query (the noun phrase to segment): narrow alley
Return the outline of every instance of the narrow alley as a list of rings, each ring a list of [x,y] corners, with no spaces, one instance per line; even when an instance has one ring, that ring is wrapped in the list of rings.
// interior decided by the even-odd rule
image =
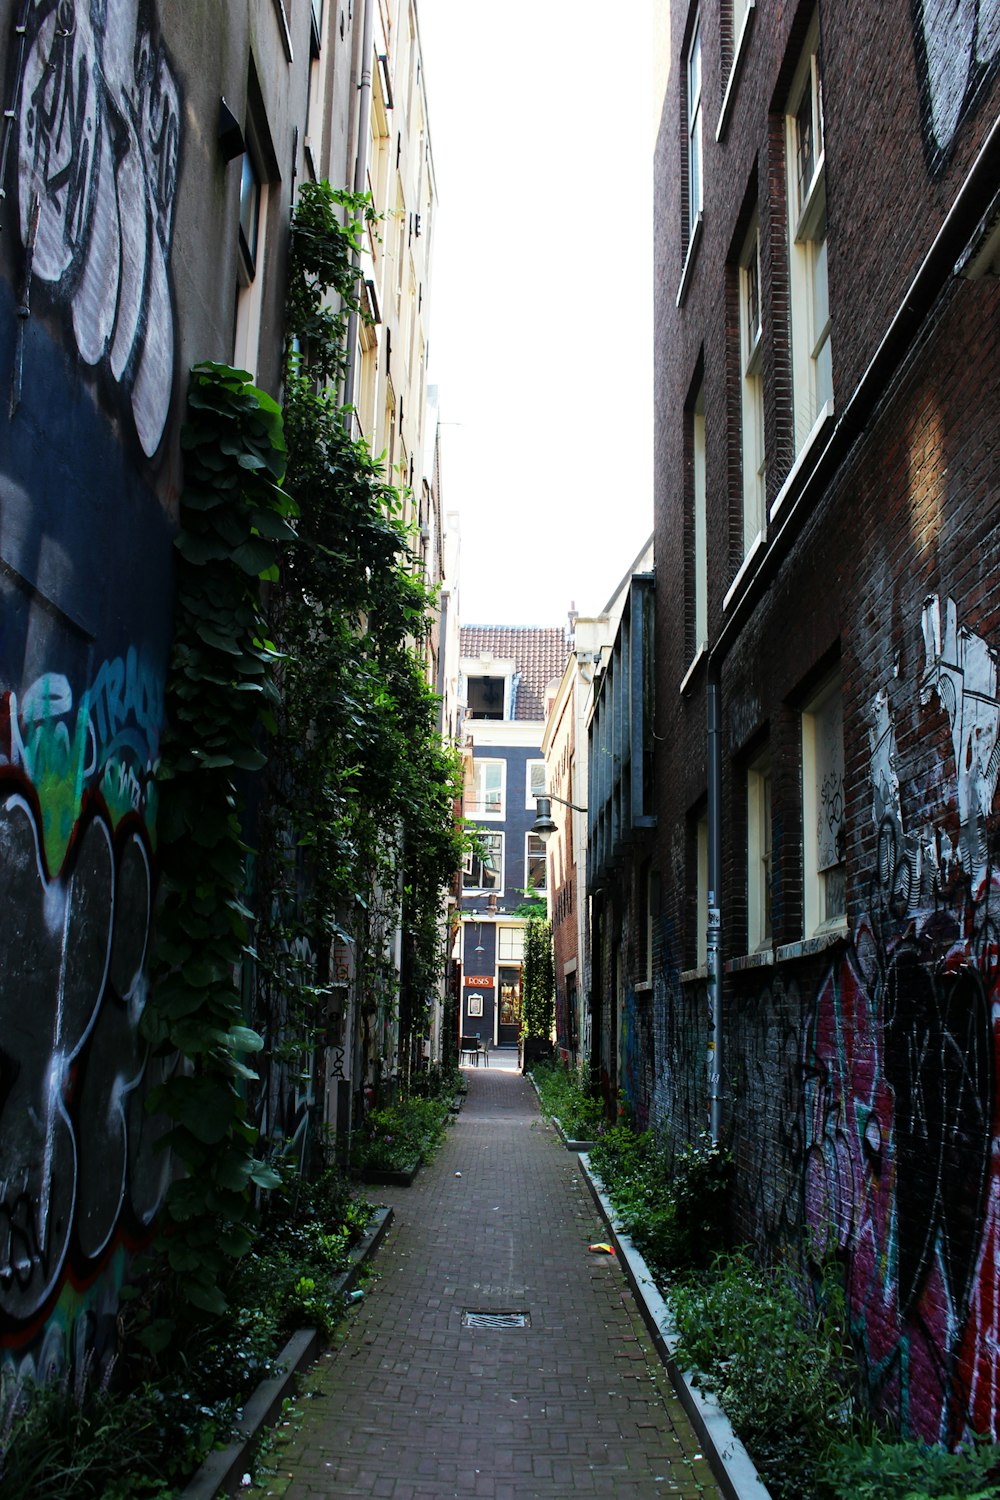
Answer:
[[[618,1260],[588,1251],[605,1233],[577,1162],[539,1112],[532,1085],[516,1071],[514,1054],[493,1053],[490,1067],[464,1069],[470,1092],[440,1152],[409,1189],[387,1190],[395,1223],[375,1262],[377,1277],[350,1322],[343,1346],[320,1361],[297,1433],[281,1452],[278,1482],[270,1490],[291,1500],[355,1496],[434,1500],[452,1496],[498,1499],[599,1495],[631,1500],[657,1496],[716,1497],[712,1472],[650,1341]],[[528,1326],[465,1326],[468,1313],[527,1313]]]

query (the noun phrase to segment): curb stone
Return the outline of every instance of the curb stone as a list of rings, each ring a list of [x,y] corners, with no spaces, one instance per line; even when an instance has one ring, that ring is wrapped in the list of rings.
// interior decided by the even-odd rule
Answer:
[[[588,1154],[581,1152],[579,1159],[589,1189],[606,1224],[624,1270],[661,1359],[701,1442],[726,1500],[771,1500],[770,1493],[763,1483],[746,1448],[734,1432],[727,1416],[713,1396],[698,1388],[695,1383],[697,1372],[681,1370],[675,1356],[677,1334],[669,1306],[658,1290],[646,1262],[631,1240],[617,1225],[613,1208],[603,1189],[603,1185],[590,1166]]]
[[[321,1334],[315,1328],[304,1328],[292,1335],[276,1359],[281,1371],[262,1382],[246,1402],[234,1439],[226,1448],[210,1453],[188,1484],[179,1494],[178,1500],[212,1500],[219,1494],[233,1494],[237,1489],[261,1430],[275,1417],[285,1399],[294,1393],[297,1374],[316,1360],[324,1346]],[[369,1229],[351,1252],[352,1262],[348,1269],[333,1280],[330,1289],[331,1301],[351,1290],[363,1266],[378,1248],[394,1216],[391,1208],[375,1209]]]

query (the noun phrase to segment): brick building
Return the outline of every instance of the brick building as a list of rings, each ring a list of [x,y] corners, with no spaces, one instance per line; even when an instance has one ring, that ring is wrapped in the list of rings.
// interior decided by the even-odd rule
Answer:
[[[530,915],[545,915],[547,865],[544,841],[530,830],[536,816],[535,798],[545,791],[545,764],[541,748],[548,708],[563,673],[569,648],[563,627],[467,625],[460,630],[460,685],[465,753],[464,815],[479,838],[479,848],[467,856],[462,876],[459,943],[460,983],[459,1029],[462,1036],[478,1035],[488,1046],[516,1047],[519,1041],[524,927]]]
[[[955,1439],[966,1422],[997,1434],[998,1243],[997,1086],[996,793],[1000,754],[996,653],[1000,640],[1000,465],[995,444],[1000,407],[1000,36],[988,6],[896,8],[706,0],[671,6],[656,151],[655,831],[619,857],[601,964],[600,1000],[640,980],[651,919],[653,1000],[636,1067],[615,1056],[624,1028],[604,1048],[610,1075],[642,1113],[683,1140],[707,1128],[731,1143],[737,1163],[736,1230],[765,1256],[841,1257],[853,1326],[872,1401],[927,1438]]]

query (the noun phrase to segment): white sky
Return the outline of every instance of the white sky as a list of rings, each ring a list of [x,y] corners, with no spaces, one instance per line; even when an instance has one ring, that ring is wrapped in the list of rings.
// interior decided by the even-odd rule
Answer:
[[[464,623],[563,623],[572,600],[583,615],[600,611],[652,531],[651,364],[652,137],[650,0],[623,0],[611,7],[588,0],[417,0],[438,195],[433,249],[429,381],[438,385],[442,419],[442,507],[461,516],[460,611]]]

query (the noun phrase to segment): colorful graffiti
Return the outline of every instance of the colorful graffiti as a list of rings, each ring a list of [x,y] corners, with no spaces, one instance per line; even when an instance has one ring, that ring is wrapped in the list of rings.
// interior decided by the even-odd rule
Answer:
[[[58,302],[68,308],[78,355],[88,366],[102,366],[127,393],[137,437],[147,457],[156,453],[165,429],[173,385],[174,337],[169,268],[181,141],[181,106],[177,82],[146,0],[35,0],[28,13],[26,55],[20,94],[19,200],[21,239],[30,258],[32,275],[50,286]]]
[[[887,689],[874,699],[870,737],[872,808],[878,835],[866,910],[856,926],[852,951],[825,978],[808,1019],[804,1041],[805,1207],[812,1252],[839,1251],[847,1265],[849,1312],[874,1401],[925,1438],[955,1441],[969,1426],[995,1433],[1000,1380],[995,1351],[1000,1345],[996,1266],[1000,1258],[1000,1165],[994,1160],[997,1131],[997,932],[992,910],[1000,901],[1000,875],[993,868],[988,831],[1000,765],[996,654],[958,621],[955,603],[925,602],[920,625],[925,661],[918,688],[921,708],[937,722],[946,715],[950,734],[935,774],[901,785],[893,710]],[[905,805],[919,809],[911,829],[903,817]]]
[[[170,1168],[168,1155],[155,1148],[166,1123],[148,1116],[143,1105],[152,1070],[159,1076],[173,1063],[150,1063],[138,1030],[147,995],[146,961],[154,893],[152,778],[156,768],[162,712],[162,682],[141,653],[104,663],[78,699],[65,676],[49,672],[19,694],[6,694],[0,713],[0,943],[4,952],[0,1039],[0,1328],[4,1344],[46,1372],[69,1359],[80,1333],[66,1307],[97,1316],[84,1295],[91,1284],[98,1303],[112,1295],[98,1277],[125,1242],[143,1238],[163,1197]]]

